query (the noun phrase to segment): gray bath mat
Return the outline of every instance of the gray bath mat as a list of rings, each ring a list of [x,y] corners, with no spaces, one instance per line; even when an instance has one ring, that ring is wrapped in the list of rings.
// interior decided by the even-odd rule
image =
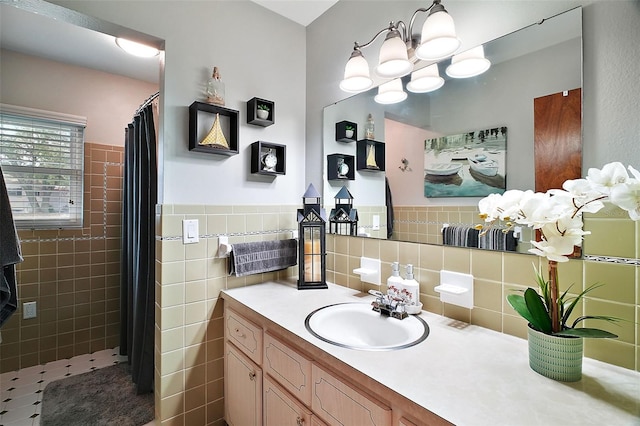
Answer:
[[[129,368],[127,364],[123,363],[51,382],[45,388],[43,392],[41,416],[40,424],[44,426],[70,426],[74,425],[91,426],[115,425],[122,426],[139,426],[144,425],[154,419],[154,394],[136,395],[135,387],[128,372]]]

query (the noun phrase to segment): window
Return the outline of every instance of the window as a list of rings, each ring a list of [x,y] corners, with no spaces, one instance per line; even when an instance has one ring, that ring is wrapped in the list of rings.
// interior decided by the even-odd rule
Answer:
[[[84,129],[86,125],[86,118],[33,109],[0,104],[0,164],[8,192],[16,227],[37,229],[82,227],[83,205],[83,179]]]

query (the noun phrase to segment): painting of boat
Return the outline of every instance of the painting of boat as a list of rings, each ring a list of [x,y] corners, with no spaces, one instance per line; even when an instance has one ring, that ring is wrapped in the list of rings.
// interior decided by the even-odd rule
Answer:
[[[507,127],[493,125],[472,131],[438,135],[424,140],[424,196],[428,198],[455,197],[483,197],[495,193],[504,193],[506,189],[506,179]]]
[[[433,163],[425,166],[425,174],[435,176],[450,176],[458,173],[461,168],[462,168],[462,164],[458,163]]]
[[[490,160],[486,159],[486,156],[476,156],[474,157],[468,157],[469,166],[472,171],[475,171],[485,176],[491,177],[497,175],[499,166],[495,160]]]

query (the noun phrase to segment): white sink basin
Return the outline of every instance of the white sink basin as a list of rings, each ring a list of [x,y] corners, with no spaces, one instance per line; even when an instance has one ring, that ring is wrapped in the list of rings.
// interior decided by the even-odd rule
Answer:
[[[425,321],[416,316],[410,316],[402,320],[383,316],[379,313],[372,310],[372,306],[367,303],[343,303],[323,307],[314,311],[307,316],[305,323],[307,330],[316,337],[326,342],[343,347],[362,350],[392,350],[406,348],[417,344],[425,340],[429,333],[429,328]]]

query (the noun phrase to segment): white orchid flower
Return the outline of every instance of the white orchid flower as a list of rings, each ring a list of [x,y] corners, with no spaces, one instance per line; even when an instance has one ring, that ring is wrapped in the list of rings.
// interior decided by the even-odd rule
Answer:
[[[640,172],[629,165],[630,171],[634,177],[627,180],[626,183],[617,185],[611,188],[610,197],[611,202],[621,208],[627,211],[632,220],[640,220]]]
[[[594,189],[603,194],[608,196],[612,187],[616,185],[625,183],[629,178],[626,170],[623,164],[619,162],[612,162],[605,165],[601,170],[596,168],[589,168],[586,179],[592,184]]]
[[[487,222],[492,224],[499,220],[507,222],[510,227],[515,223],[525,225],[541,231],[542,241],[531,241],[533,248],[528,251],[553,261],[566,262],[576,246],[581,246],[584,236],[591,233],[583,230],[582,213],[596,213],[604,207],[604,202],[608,201],[627,211],[632,220],[640,220],[640,172],[629,165],[630,177],[621,162],[607,163],[602,169],[590,168],[586,179],[567,180],[563,185],[563,189],[552,189],[544,193],[530,191],[510,190],[501,194],[492,194],[480,200],[479,207],[481,213]]]

